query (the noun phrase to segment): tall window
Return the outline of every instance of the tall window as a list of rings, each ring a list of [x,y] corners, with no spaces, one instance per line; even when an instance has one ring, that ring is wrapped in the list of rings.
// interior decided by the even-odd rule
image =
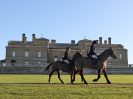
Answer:
[[[25,56],[24,54],[25,58],[27,58],[29,57],[29,52],[27,51],[25,51]]]
[[[119,58],[122,59],[122,54],[119,54]]]
[[[56,55],[54,58],[54,62],[56,62],[58,59]]]
[[[16,52],[14,50],[12,53],[12,57],[16,57]]]
[[[42,57],[42,52],[38,52],[37,55],[38,58]]]

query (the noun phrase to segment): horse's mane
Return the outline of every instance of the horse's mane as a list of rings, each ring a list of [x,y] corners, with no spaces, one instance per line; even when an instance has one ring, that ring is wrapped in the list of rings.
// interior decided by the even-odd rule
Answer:
[[[103,56],[108,55],[111,49],[109,49],[111,48],[107,49],[104,51],[99,55],[98,54],[98,58],[102,57]],[[81,53],[78,51],[73,55],[72,61],[76,60],[74,59],[76,58],[83,57]]]
[[[110,50],[111,49],[107,49],[101,53],[98,57],[98,58],[104,55],[108,55],[107,54]]]

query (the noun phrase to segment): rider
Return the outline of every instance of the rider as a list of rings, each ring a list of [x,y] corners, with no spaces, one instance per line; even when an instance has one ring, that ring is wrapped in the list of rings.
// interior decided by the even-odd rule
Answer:
[[[67,63],[69,63],[70,59],[69,58],[70,47],[67,47],[65,53],[64,52],[64,57],[61,59]]]
[[[94,40],[92,43],[91,47],[90,45],[90,49],[89,53],[87,53],[88,58],[90,58],[91,57],[93,65],[94,64],[96,63],[97,55],[95,51],[96,50],[97,40]]]

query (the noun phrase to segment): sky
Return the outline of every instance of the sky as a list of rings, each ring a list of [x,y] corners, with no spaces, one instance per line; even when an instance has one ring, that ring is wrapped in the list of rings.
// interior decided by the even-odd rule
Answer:
[[[129,64],[133,64],[132,56],[133,54],[133,45],[130,43],[133,42],[132,38],[133,28],[133,0],[0,0],[0,59],[5,59],[6,48],[5,50],[5,48],[10,40],[21,40],[21,36],[23,32],[24,33],[26,34],[28,40],[30,41],[33,33],[35,33],[38,38],[42,36],[49,39],[56,39],[56,42],[63,43],[70,43],[72,39],[73,40],[77,42],[80,40],[85,38],[90,40],[94,40],[100,38],[98,37],[103,37],[103,40],[107,40],[109,36],[110,37],[112,38],[112,43],[117,44],[122,44],[128,51],[128,56]]]

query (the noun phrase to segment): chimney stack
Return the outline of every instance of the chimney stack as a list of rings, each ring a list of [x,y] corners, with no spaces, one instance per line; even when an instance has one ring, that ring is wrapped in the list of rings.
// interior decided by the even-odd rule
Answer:
[[[32,34],[32,42],[35,43],[36,41],[36,39],[35,34]]]
[[[56,40],[52,39],[51,42],[52,43],[56,43]]]
[[[22,41],[25,45],[26,43],[27,36],[26,38],[25,35],[26,34],[22,34]]]
[[[99,44],[102,44],[102,37],[99,37]]]
[[[107,44],[107,40],[104,40],[104,44]]]
[[[75,40],[71,40],[71,44],[75,44]]]
[[[111,45],[111,37],[109,37],[108,40],[108,44]]]

